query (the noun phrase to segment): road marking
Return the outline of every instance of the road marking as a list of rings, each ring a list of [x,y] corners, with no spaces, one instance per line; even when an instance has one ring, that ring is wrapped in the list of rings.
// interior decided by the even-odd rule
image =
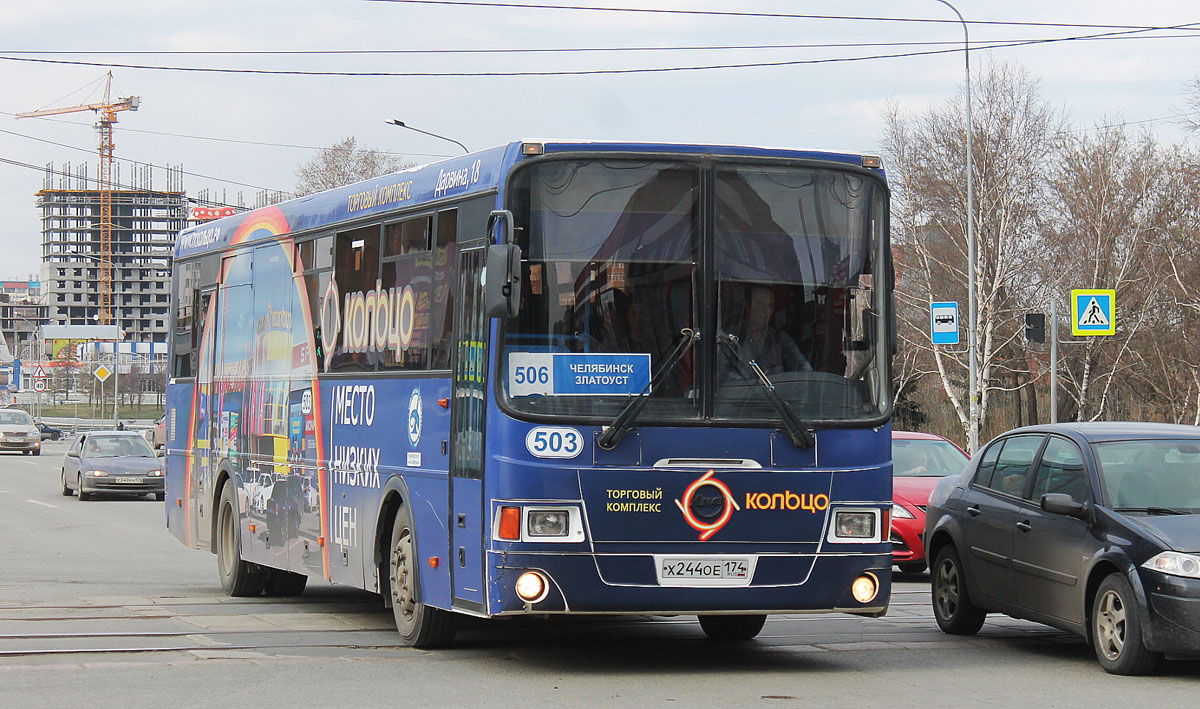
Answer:
[[[33,504],[40,505],[45,507],[58,509],[57,505],[42,502],[35,500],[28,499],[24,500]]]

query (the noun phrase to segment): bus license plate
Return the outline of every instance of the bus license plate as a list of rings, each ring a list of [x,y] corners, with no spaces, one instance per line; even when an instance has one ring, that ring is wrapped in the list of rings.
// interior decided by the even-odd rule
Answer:
[[[753,574],[755,557],[749,556],[656,556],[659,585],[668,586],[748,586]]]
[[[115,478],[115,482],[119,483],[128,484],[139,484],[143,482],[141,477],[120,476]]]

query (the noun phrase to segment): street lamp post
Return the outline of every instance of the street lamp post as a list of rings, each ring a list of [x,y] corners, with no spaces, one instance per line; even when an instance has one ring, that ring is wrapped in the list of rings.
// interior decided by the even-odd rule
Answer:
[[[386,124],[393,125],[453,143],[463,149],[465,153],[470,153],[469,149],[459,141],[434,133],[413,127],[397,119],[393,119],[385,122]]]
[[[977,350],[976,241],[974,230],[973,187],[972,102],[971,97],[968,26],[960,12],[948,0],[935,0],[953,11],[962,25],[964,34],[964,56],[966,111],[965,125],[966,137],[966,174],[967,200],[966,223],[968,247],[968,346],[969,370],[968,393],[969,397],[968,450],[973,455],[977,452],[979,441],[979,404]]]

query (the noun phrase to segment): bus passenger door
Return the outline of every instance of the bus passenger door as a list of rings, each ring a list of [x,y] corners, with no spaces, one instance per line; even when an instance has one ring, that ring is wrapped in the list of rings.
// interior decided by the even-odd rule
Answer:
[[[455,340],[456,344],[452,388],[450,474],[451,536],[450,560],[454,606],[482,611],[484,603],[484,532],[485,510],[483,494],[485,386],[489,321],[484,314],[480,280],[486,253],[486,242],[464,249],[459,253],[456,291]]]

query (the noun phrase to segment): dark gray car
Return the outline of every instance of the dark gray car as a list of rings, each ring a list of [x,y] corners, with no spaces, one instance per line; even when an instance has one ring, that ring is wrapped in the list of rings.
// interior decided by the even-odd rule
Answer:
[[[944,479],[933,492],[928,506],[925,538],[930,559],[933,603],[937,624],[947,633],[974,634],[990,611],[1052,625],[1088,638],[1104,670],[1118,674],[1149,673],[1162,655],[1200,655],[1200,427],[1142,423],[1083,423],[1027,427],[1011,431],[990,442],[959,475]]]
[[[161,502],[166,494],[162,460],[139,433],[128,431],[95,431],[80,435],[73,443],[65,456],[62,469],[62,495],[67,496],[77,492],[81,501],[89,499],[92,494],[103,493],[130,495],[152,494]]]

